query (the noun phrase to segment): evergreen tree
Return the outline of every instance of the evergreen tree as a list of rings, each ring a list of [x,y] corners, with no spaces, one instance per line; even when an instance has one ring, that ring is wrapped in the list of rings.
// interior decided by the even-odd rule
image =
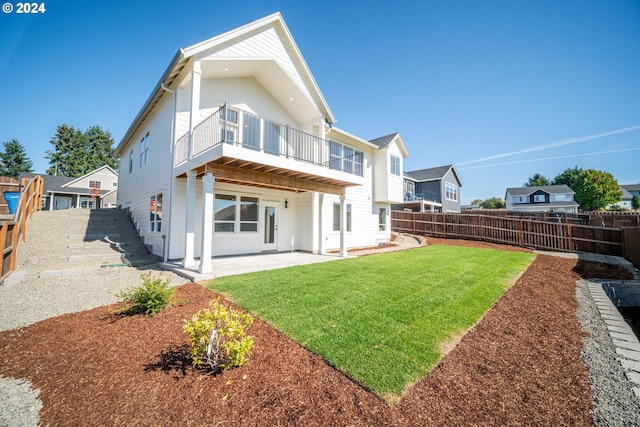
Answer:
[[[58,126],[56,134],[50,141],[54,148],[47,151],[45,158],[49,159],[50,166],[46,173],[53,175],[58,175],[72,177],[79,177],[106,164],[116,170],[118,161],[113,156],[113,140],[109,131],[105,131],[99,126],[92,126],[84,133],[66,124]]]
[[[529,178],[527,182],[523,184],[523,187],[540,186],[544,186],[551,185],[551,182],[547,178],[542,175],[538,173],[537,172],[534,176]]]
[[[33,172],[33,162],[26,156],[26,152],[23,146],[15,139],[11,139],[11,140],[3,143],[4,151],[0,153],[0,176],[8,176],[17,179],[21,172],[29,173]]]
[[[617,182],[610,173],[591,169],[581,171],[581,173],[575,185],[577,187],[572,189],[575,193],[575,200],[583,210],[598,210],[603,208],[608,205],[614,204],[620,201],[622,197],[622,193]]]

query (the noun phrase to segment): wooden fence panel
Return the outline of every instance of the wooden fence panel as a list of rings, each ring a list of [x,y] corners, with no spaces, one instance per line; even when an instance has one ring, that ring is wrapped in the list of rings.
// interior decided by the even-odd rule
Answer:
[[[633,228],[622,228],[622,232],[624,249],[624,258],[630,261],[638,268],[640,268],[640,227],[635,227]]]

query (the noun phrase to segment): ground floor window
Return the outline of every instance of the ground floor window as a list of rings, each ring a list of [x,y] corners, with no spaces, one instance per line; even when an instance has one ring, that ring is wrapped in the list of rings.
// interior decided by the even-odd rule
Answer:
[[[158,193],[151,196],[150,201],[150,232],[162,232],[162,193]]]
[[[379,231],[386,231],[387,229],[387,209],[385,208],[379,208],[378,221],[379,219]]]
[[[333,231],[340,231],[341,229],[340,203],[333,203]],[[352,204],[346,204],[347,218],[346,220],[347,224],[346,232],[352,232]]]
[[[223,194],[215,194],[214,221],[214,232],[235,232],[238,230],[241,232],[257,232],[259,219],[259,199],[255,197],[242,196]]]

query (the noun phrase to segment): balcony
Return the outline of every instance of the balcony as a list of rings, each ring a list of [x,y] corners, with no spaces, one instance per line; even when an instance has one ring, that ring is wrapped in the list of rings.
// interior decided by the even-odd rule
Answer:
[[[180,170],[185,166],[192,169],[196,165],[216,161],[220,162],[221,157],[228,156],[272,166],[290,168],[311,173],[317,168],[328,172],[320,174],[335,178],[335,172],[342,172],[340,180],[344,180],[346,185],[355,185],[360,182],[357,178],[363,176],[364,153],[341,143],[323,139],[290,127],[241,110],[223,106],[194,128],[191,146],[188,132],[176,141],[175,158],[175,167]]]

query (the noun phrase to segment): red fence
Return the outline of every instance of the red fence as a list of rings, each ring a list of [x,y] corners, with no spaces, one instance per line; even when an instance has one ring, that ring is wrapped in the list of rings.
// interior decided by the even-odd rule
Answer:
[[[0,229],[0,246],[3,250],[3,255],[0,274],[0,282],[4,281],[8,274],[15,270],[16,258],[18,248],[21,240],[25,242],[25,237],[27,220],[30,219],[34,212],[40,209],[42,204],[43,188],[43,179],[40,175],[23,178],[20,187],[21,190],[16,211],[13,215],[2,215],[7,219],[2,221],[2,225]]]
[[[568,252],[588,252],[625,257],[640,266],[640,254],[637,255],[640,228],[635,232],[625,230],[635,230],[607,227],[600,227],[562,222],[555,222],[474,214],[462,214],[392,211],[391,216],[392,231],[438,236],[448,238],[458,238],[485,241],[495,243],[515,245],[535,249]]]

